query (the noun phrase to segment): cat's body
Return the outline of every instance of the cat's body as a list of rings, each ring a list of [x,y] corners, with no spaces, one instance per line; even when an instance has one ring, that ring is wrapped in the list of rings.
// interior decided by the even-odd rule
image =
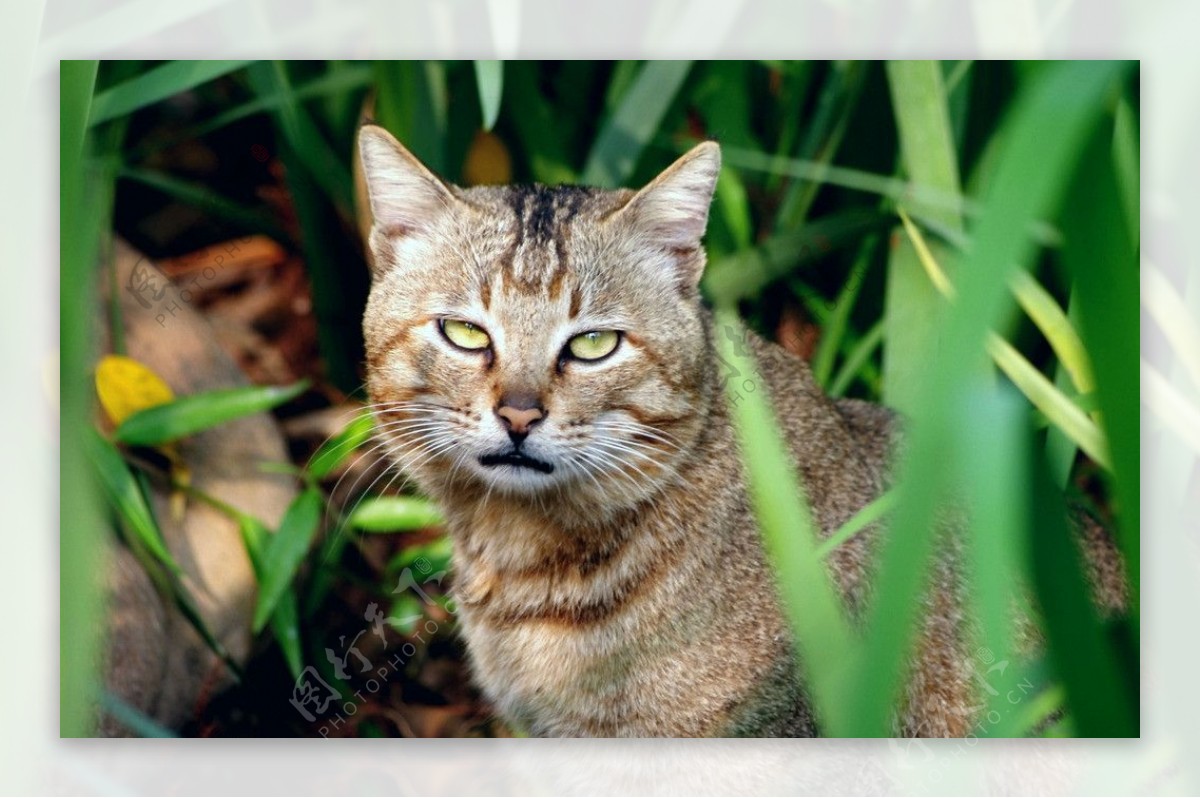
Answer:
[[[705,261],[700,244],[720,160],[715,144],[700,145],[640,192],[534,187],[457,189],[439,182],[380,128],[368,126],[359,139],[373,214],[374,285],[364,323],[371,397],[391,454],[444,509],[454,546],[455,598],[476,681],[501,715],[536,735],[579,736],[810,735],[818,732],[794,667],[794,653],[749,501],[714,350],[712,316],[700,305],[697,286]],[[770,395],[822,535],[828,534],[884,490],[894,432],[891,412],[862,402],[832,402],[821,393],[803,361],[745,332],[764,384],[744,387]],[[934,736],[966,735],[979,702],[974,690],[953,557],[941,558],[927,602],[924,632],[895,731]],[[874,534],[866,532],[836,549],[829,567],[854,618],[867,590]]]

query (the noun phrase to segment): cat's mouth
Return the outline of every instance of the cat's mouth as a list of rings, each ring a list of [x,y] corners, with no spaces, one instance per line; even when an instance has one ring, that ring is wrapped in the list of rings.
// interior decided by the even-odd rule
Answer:
[[[551,474],[555,468],[552,464],[539,460],[516,451],[505,452],[507,453],[482,455],[479,459],[481,465],[489,467],[501,465],[506,465],[531,469],[546,474]]]

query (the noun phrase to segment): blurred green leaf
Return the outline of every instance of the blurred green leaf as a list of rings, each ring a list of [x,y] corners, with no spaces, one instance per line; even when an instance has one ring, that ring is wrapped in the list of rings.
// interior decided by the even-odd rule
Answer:
[[[338,433],[322,444],[310,459],[307,470],[314,479],[322,479],[335,470],[355,451],[370,439],[374,431],[374,418],[368,413],[364,413],[351,421]]]
[[[582,181],[588,185],[613,188],[621,186],[631,175],[644,148],[655,134],[688,73],[692,65],[692,61],[650,61],[642,67],[632,85],[622,95],[616,110],[604,125],[591,150],[582,174]]]
[[[490,130],[494,127],[500,110],[503,87],[503,62],[496,60],[474,60],[474,67],[479,97],[483,126],[484,130]]]
[[[90,125],[96,125],[114,118],[128,114],[240,69],[253,62],[249,61],[181,60],[166,63],[100,93],[94,98],[90,119]]]
[[[349,526],[367,532],[393,532],[420,529],[441,525],[444,521],[442,514],[432,502],[421,498],[404,496],[384,496],[363,499],[352,511],[347,520]]]
[[[272,538],[262,557],[262,575],[253,620],[253,628],[256,633],[260,631],[279,605],[290,588],[293,579],[319,527],[323,503],[320,493],[310,487],[302,492],[289,506],[278,530]]]
[[[153,446],[172,441],[239,418],[265,411],[291,400],[309,388],[306,380],[285,387],[259,386],[213,391],[190,395],[134,413],[119,426],[114,434],[116,440],[130,445]]]
[[[448,536],[442,535],[430,542],[411,545],[407,546],[389,562],[386,569],[390,574],[415,565],[423,558],[426,562],[429,573],[437,573],[447,570],[450,566],[452,551],[452,545]]]

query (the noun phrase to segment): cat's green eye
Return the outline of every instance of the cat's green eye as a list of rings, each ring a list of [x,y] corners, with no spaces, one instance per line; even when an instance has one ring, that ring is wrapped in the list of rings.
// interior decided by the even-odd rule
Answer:
[[[440,326],[443,333],[450,342],[461,348],[469,350],[481,350],[487,348],[491,343],[490,338],[486,332],[478,326],[469,322],[452,319],[443,319]]]
[[[612,353],[618,345],[620,336],[618,332],[611,330],[601,330],[599,331],[590,331],[573,337],[568,343],[568,349],[572,356],[581,360],[598,360]]]

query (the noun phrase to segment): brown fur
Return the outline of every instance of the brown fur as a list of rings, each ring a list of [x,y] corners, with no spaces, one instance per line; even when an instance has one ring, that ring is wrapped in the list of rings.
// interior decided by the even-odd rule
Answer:
[[[793,665],[794,653],[749,502],[715,356],[713,319],[698,300],[705,255],[700,245],[720,158],[715,144],[699,145],[640,192],[547,187],[458,189],[439,182],[381,128],[365,127],[360,144],[375,224],[370,240],[377,275],[364,321],[371,395],[392,455],[444,509],[454,544],[458,611],[477,682],[504,717],[537,735],[590,736],[812,735],[818,732]],[[821,393],[803,361],[751,334],[747,339],[804,483],[822,536],[833,531],[884,490],[895,430],[891,412],[861,401],[832,402]],[[898,730],[911,734],[962,735],[969,731],[975,698],[955,576],[950,561],[940,565]],[[503,395],[537,396],[546,413],[522,446],[556,468],[548,476],[509,466],[485,467],[478,458],[509,443],[495,410]],[[831,572],[853,615],[867,595],[873,533],[852,538],[831,556]],[[570,336],[589,329],[619,329],[625,334],[616,352],[601,363],[580,363],[559,354]],[[485,352],[458,351],[438,333],[441,316],[470,321],[488,331],[493,345]]]

